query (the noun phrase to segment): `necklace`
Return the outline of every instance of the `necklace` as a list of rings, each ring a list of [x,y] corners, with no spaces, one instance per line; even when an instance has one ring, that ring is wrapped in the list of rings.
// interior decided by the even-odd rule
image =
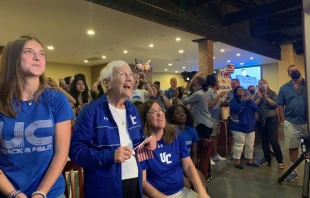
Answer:
[[[33,99],[32,99],[28,101],[27,102],[30,107],[31,106],[33,102]]]
[[[118,118],[121,119],[121,124],[124,126],[125,124],[124,120],[120,118],[122,117],[121,116],[117,110],[117,108],[112,106],[111,104],[111,106],[113,110],[117,115]],[[116,119],[115,118],[115,120],[116,120]]]

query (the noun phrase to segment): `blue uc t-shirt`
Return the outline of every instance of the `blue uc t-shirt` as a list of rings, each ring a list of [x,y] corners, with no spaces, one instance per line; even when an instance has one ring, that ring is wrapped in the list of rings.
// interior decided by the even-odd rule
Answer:
[[[71,119],[74,117],[72,109],[67,98],[61,93],[57,91],[49,89],[45,89],[43,93],[41,94],[37,103],[21,101],[21,110],[15,118],[9,118],[0,113],[0,167],[16,189],[23,191],[28,197],[36,190],[43,178],[51,162],[54,155],[54,142],[55,124]],[[65,182],[62,174],[57,180],[50,190],[47,196],[50,198],[55,198],[64,193]],[[14,109],[19,109],[16,105]]]
[[[176,139],[170,144],[166,144],[161,140],[157,142],[157,149],[154,150],[154,158],[141,162],[143,170],[146,170],[147,180],[153,186],[158,190],[166,195],[171,195],[176,193],[180,191],[184,186],[183,175],[183,171],[181,163],[181,159],[189,156],[188,150],[184,140],[182,134],[178,132]]]
[[[199,139],[197,132],[194,128],[188,126],[187,125],[182,133],[185,143],[188,149],[189,154],[190,153],[192,144],[195,143],[196,143],[200,140]]]

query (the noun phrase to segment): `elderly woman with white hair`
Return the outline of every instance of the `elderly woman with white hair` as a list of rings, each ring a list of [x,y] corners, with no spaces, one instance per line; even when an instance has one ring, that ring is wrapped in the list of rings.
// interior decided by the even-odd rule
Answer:
[[[133,74],[128,64],[122,61],[113,61],[103,68],[100,75],[100,79],[106,94],[85,106],[82,110],[77,118],[73,135],[71,141],[71,146],[69,154],[72,161],[84,168],[84,192],[86,198],[98,197],[103,198],[108,197],[119,198],[123,197],[130,198],[142,197],[142,171],[140,163],[137,162],[133,149],[144,140],[143,132],[139,115],[137,108],[127,100],[131,94],[134,81]],[[153,150],[157,147],[155,137],[145,139],[146,149]]]

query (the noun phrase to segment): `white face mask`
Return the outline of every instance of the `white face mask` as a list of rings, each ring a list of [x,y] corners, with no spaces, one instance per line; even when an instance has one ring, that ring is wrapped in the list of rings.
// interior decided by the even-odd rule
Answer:
[[[265,90],[267,90],[268,86],[267,84],[263,84]]]

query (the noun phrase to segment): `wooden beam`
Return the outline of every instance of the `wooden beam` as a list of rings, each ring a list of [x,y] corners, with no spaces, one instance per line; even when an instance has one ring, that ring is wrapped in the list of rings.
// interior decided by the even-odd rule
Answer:
[[[253,39],[232,31],[224,27],[214,25],[209,23],[205,20],[194,16],[182,11],[178,8],[167,1],[163,0],[130,0],[132,1],[124,0],[88,0],[88,1],[107,7],[120,11],[158,23],[178,29],[205,37],[213,41],[219,41],[238,48],[242,49],[265,56],[279,60],[281,59],[280,50],[280,46],[272,46],[265,43],[260,42]]]

